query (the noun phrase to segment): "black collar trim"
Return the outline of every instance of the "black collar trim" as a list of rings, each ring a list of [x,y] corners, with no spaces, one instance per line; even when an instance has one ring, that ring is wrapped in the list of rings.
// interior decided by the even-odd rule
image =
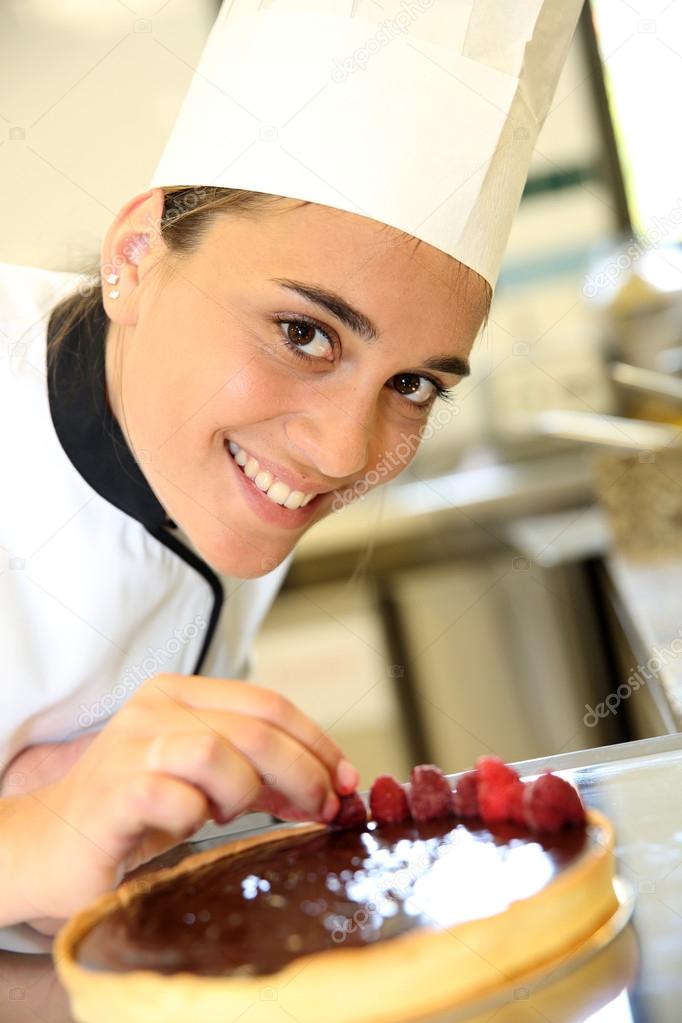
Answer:
[[[199,674],[213,638],[224,600],[223,584],[211,567],[170,532],[177,525],[167,515],[137,463],[107,402],[105,371],[105,342],[108,319],[100,299],[93,312],[70,330],[47,365],[48,397],[51,417],[58,438],[66,454],[78,472],[97,493],[110,503],[139,522],[158,540],[203,576],[213,592],[213,604],[210,619],[193,674]],[[48,348],[59,326],[58,306],[50,316],[47,332]]]
[[[51,416],[59,441],[73,465],[93,489],[113,505],[139,521],[150,531],[172,523],[134,458],[122,432],[107,403],[105,376],[105,341],[108,319],[100,300],[90,315],[79,322],[70,330],[59,347],[48,373],[48,392]],[[48,326],[48,349],[59,325],[58,308],[51,315]]]

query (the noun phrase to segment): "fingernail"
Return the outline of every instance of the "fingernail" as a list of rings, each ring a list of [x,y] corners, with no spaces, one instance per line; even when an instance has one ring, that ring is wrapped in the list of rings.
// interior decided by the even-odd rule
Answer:
[[[342,759],[338,764],[336,772],[337,786],[344,794],[348,794],[356,789],[359,779],[359,773],[348,760]]]

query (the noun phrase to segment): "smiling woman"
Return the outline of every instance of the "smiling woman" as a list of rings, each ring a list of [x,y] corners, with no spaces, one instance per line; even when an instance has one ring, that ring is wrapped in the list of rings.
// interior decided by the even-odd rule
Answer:
[[[391,457],[409,429],[426,422],[429,411],[468,371],[468,355],[489,308],[491,287],[479,274],[431,246],[374,220],[315,204],[237,190],[169,188],[134,198],[121,210],[104,241],[101,264],[119,269],[117,288],[105,293],[107,398],[114,415],[159,501],[214,569],[243,579],[256,576],[280,563],[306,529],[331,512],[335,496],[374,471],[378,460],[388,458],[394,468],[380,479],[386,483],[409,463]],[[87,321],[99,312],[102,294],[94,290],[68,298],[56,313],[62,325],[50,340],[49,363],[54,366],[60,344],[79,319]]]
[[[330,822],[359,783],[358,772],[324,730],[279,692],[245,684],[254,637],[285,576],[294,547],[305,531],[351,497],[392,478],[409,463],[432,409],[469,372],[469,354],[484,321],[538,131],[548,110],[581,5],[580,0],[519,0],[515,3],[383,0],[233,0],[222,5],[149,188],[126,202],[108,229],[93,276],[0,265],[0,460],[6,480],[21,480],[0,511],[0,592],[0,620],[11,623],[0,649],[5,679],[0,716],[0,819],[4,856],[0,926],[27,920],[48,933],[94,897],[116,886],[128,870],[180,841],[210,819],[225,823],[251,808],[291,819]]]

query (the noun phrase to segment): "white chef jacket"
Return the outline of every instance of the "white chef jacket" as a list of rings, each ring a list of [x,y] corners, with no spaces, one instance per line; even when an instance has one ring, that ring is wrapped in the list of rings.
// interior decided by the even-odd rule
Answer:
[[[83,283],[82,276],[0,263],[0,652],[2,667],[0,719],[0,772],[18,751],[30,744],[73,738],[87,730],[100,728],[145,678],[163,671],[241,679],[249,673],[251,641],[283,580],[292,556],[262,578],[242,580],[216,574],[167,515],[147,482],[105,400],[104,347],[106,315],[100,302],[91,324],[74,327],[59,352],[54,377],[46,373],[46,345],[52,307]]]

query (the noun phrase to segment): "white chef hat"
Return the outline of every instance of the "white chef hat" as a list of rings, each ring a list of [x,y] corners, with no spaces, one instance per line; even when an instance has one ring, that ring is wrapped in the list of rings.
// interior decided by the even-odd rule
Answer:
[[[547,113],[584,0],[356,0],[223,0],[175,125],[149,186],[212,186],[251,190],[314,202],[369,217],[428,242],[478,272],[494,286],[513,219],[521,197],[535,140]]]

